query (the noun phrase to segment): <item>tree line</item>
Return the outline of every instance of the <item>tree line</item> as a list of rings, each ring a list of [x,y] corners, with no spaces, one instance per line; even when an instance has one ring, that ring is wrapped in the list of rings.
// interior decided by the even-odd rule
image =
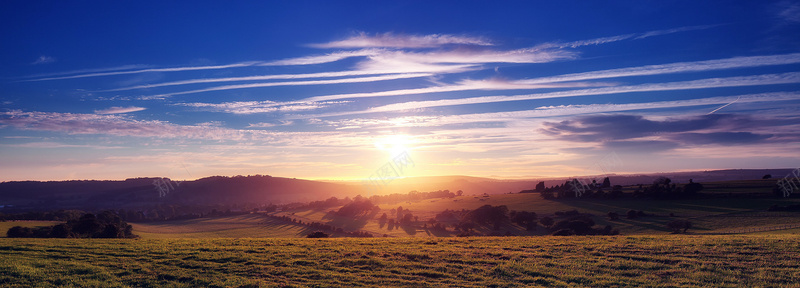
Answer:
[[[70,219],[65,223],[50,226],[31,228],[27,227],[15,226],[11,228],[7,231],[7,237],[12,238],[133,238],[138,237],[132,233],[132,226],[123,221],[117,214],[112,211],[104,211],[96,215],[91,213],[87,213],[82,215],[76,219]]]

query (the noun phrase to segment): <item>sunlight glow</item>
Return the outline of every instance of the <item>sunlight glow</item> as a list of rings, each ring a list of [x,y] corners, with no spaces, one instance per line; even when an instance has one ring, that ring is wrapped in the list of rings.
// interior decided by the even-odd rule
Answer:
[[[388,152],[390,157],[397,155],[405,151],[408,151],[410,146],[413,142],[412,137],[408,135],[402,134],[394,134],[392,135],[387,135],[377,139],[374,144],[377,149]]]

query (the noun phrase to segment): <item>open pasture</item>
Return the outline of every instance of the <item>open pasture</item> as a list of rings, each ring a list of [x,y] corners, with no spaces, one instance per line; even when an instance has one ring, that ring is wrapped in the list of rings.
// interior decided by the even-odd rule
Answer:
[[[432,287],[452,286],[465,287],[614,287],[622,286],[679,287],[737,286],[742,287],[794,287],[800,280],[800,237],[785,235],[755,236],[703,236],[666,235],[660,236],[546,237],[489,237],[425,239],[421,238],[329,239],[152,239],[127,240],[71,239],[0,239],[0,287],[19,287],[79,286],[84,287],[375,287],[381,286]]]

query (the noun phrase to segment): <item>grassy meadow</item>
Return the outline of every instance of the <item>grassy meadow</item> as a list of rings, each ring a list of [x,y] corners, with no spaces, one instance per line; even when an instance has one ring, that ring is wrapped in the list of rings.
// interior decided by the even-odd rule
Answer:
[[[269,217],[262,213],[159,222],[131,223],[139,239],[36,239],[0,238],[0,287],[399,287],[614,287],[627,286],[665,287],[798,287],[800,280],[800,228],[727,234],[743,227],[758,228],[800,224],[800,212],[767,212],[768,206],[799,204],[800,200],[760,197],[703,198],[686,200],[620,199],[616,200],[544,200],[537,194],[502,194],[498,195],[473,195],[378,205],[380,210],[356,219],[337,216],[329,212],[340,207],[320,209],[299,208],[273,213],[305,222],[320,222],[351,230],[360,230],[387,237],[308,239],[303,237],[316,230],[301,224]],[[559,220],[554,213],[574,209],[591,215],[597,225],[610,225],[621,231],[620,236],[545,236],[549,232],[541,226],[531,231],[507,222],[499,231],[510,231],[521,237],[455,237],[455,230],[439,231],[423,228],[422,223],[444,210],[472,210],[484,205],[506,205],[511,210],[536,212],[540,217],[549,216]],[[711,193],[725,194],[763,192],[765,181],[732,181],[708,185]],[[414,224],[390,229],[377,221],[382,213],[390,213],[399,206],[419,218]],[[690,219],[694,227],[685,235],[671,234],[664,224],[675,219]],[[57,224],[47,221],[0,222],[0,230],[16,226],[36,227]],[[632,219],[623,217],[628,210],[644,210],[649,216]],[[608,220],[607,212],[618,212],[622,217],[618,220]],[[475,229],[485,235],[493,231],[487,227]],[[346,236],[333,232],[333,237]]]
[[[395,286],[418,287],[608,287],[631,286],[666,287],[796,287],[800,277],[800,238],[793,235],[743,236],[701,236],[666,235],[662,236],[510,237],[438,238],[406,238],[260,239],[140,239],[136,240],[64,239],[0,239],[0,286],[9,287],[343,287],[378,287]]]
[[[355,219],[340,217],[328,212],[336,210],[340,207],[332,207],[324,209],[307,209],[303,208],[284,211],[278,214],[304,221],[327,223],[347,229],[368,231],[376,235],[387,235],[397,237],[420,237],[453,236],[459,233],[437,231],[421,228],[421,223],[412,228],[404,227],[389,230],[387,225],[381,225],[377,219],[385,212],[392,219],[391,210],[400,207],[418,217],[420,223],[432,218],[444,210],[472,210],[484,205],[505,205],[510,210],[535,212],[540,217],[549,216],[558,221],[555,213],[559,211],[577,210],[581,213],[591,213],[597,226],[610,225],[625,235],[661,235],[670,233],[665,224],[676,219],[689,219],[694,227],[688,231],[693,234],[723,234],[744,229],[765,229],[778,226],[800,224],[800,212],[766,212],[771,205],[784,205],[800,204],[800,199],[794,198],[753,197],[709,198],[673,200],[633,199],[629,198],[612,200],[592,199],[544,200],[536,193],[524,194],[470,195],[446,199],[431,199],[378,205],[381,210],[366,217]],[[763,193],[765,188],[761,180],[754,181],[735,181],[715,183],[710,185],[714,191],[727,187],[725,194],[735,193],[740,194],[749,193],[757,188]],[[545,235],[549,232],[541,226],[534,231],[527,231],[522,227],[509,223],[498,231],[509,231],[516,235]],[[642,210],[650,216],[628,219],[624,216],[628,210]],[[610,220],[607,216],[609,212],[616,212],[622,217],[618,220]],[[492,232],[488,229],[477,229],[485,235]],[[786,233],[799,233],[800,229],[789,229]],[[709,192],[716,194],[723,192]]]

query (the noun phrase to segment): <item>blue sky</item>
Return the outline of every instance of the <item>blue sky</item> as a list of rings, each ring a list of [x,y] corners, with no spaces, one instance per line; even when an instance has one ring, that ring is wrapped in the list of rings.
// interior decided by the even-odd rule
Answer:
[[[365,179],[400,152],[407,152],[415,165],[402,176],[464,175],[503,178],[746,168],[800,168],[800,2],[796,1],[514,1],[500,3],[485,1],[212,1],[173,2],[125,1],[3,1],[0,5],[0,176],[1,180],[117,179],[160,176],[176,179],[257,174],[314,179]]]

